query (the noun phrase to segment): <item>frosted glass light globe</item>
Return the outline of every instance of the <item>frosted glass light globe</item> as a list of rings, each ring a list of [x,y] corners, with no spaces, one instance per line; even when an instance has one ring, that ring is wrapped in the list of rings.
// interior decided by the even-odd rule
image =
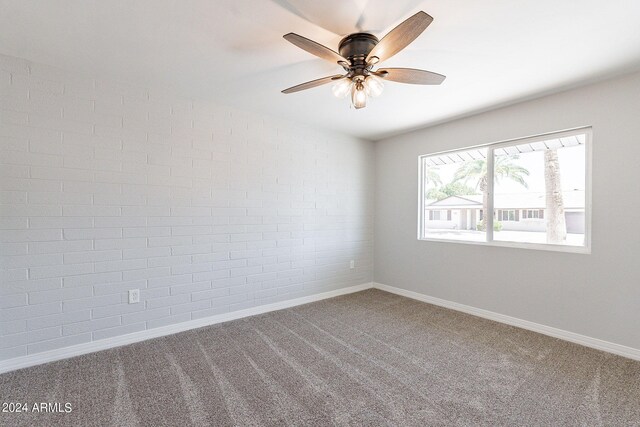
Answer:
[[[363,108],[366,106],[367,98],[366,90],[364,86],[362,81],[357,81],[353,86],[351,91],[352,105],[357,109]]]
[[[349,93],[351,89],[352,84],[351,80],[347,78],[342,78],[344,79],[339,80],[333,85],[332,90],[332,94],[338,98],[342,98],[346,97]]]
[[[364,85],[368,95],[372,97],[376,97],[382,94],[384,87],[384,83],[383,85],[382,79],[374,75],[368,75],[364,81]]]

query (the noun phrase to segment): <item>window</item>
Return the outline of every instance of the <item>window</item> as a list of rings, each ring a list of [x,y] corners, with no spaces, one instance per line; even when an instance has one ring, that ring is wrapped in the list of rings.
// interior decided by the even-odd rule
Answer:
[[[543,219],[544,217],[544,210],[540,209],[541,210],[534,210],[528,209],[530,210],[523,210],[522,213],[522,218],[525,219]]]
[[[486,240],[485,231],[478,227],[482,220],[481,216],[482,204],[482,191],[487,185],[486,179],[475,182],[464,182],[461,178],[462,174],[470,174],[476,171],[481,172],[482,165],[486,163],[487,148],[457,151],[436,156],[421,156],[422,193],[422,207],[421,211],[422,237],[438,239],[482,241]]]
[[[517,217],[516,212],[515,210],[499,210],[498,213],[498,218],[503,221],[518,221]]]
[[[444,210],[429,210],[429,220],[433,221],[450,220],[451,215],[450,211]]]
[[[457,241],[497,245],[579,252],[590,252],[590,158],[591,128],[577,129],[419,157],[420,175],[420,205],[419,238],[425,240]]]

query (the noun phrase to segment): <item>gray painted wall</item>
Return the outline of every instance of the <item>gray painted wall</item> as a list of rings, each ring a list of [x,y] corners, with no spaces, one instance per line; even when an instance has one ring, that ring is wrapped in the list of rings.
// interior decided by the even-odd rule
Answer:
[[[638,163],[640,156],[640,74],[633,74],[462,119],[378,142],[376,148],[375,281],[440,298],[640,349],[640,229],[637,225],[640,214],[640,186],[638,182]],[[534,250],[423,241],[417,241],[418,187],[418,155],[577,127],[593,125],[593,188],[592,251],[590,255]]]

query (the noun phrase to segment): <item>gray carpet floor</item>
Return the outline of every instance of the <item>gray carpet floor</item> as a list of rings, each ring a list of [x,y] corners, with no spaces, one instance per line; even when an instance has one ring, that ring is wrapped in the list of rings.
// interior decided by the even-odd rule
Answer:
[[[391,426],[458,425],[625,426],[640,425],[640,363],[538,334],[375,290],[366,291],[191,331],[0,375],[0,394],[4,402],[71,402],[73,412],[55,415],[38,413],[0,414],[0,425],[156,426],[349,425]]]

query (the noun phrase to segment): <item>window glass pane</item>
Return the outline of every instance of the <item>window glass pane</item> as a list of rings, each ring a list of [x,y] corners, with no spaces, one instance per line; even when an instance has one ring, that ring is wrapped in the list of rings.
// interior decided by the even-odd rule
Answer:
[[[428,238],[485,242],[486,238],[481,212],[483,208],[483,192],[487,189],[486,172],[486,162],[487,148],[479,148],[425,157],[422,157],[422,209],[422,238]]]
[[[494,149],[494,209],[503,211],[502,219],[494,224],[494,241],[520,242],[582,246],[585,242],[585,192],[586,182],[585,159],[585,135],[578,135],[498,148]],[[519,218],[516,214],[517,210],[526,213]]]

